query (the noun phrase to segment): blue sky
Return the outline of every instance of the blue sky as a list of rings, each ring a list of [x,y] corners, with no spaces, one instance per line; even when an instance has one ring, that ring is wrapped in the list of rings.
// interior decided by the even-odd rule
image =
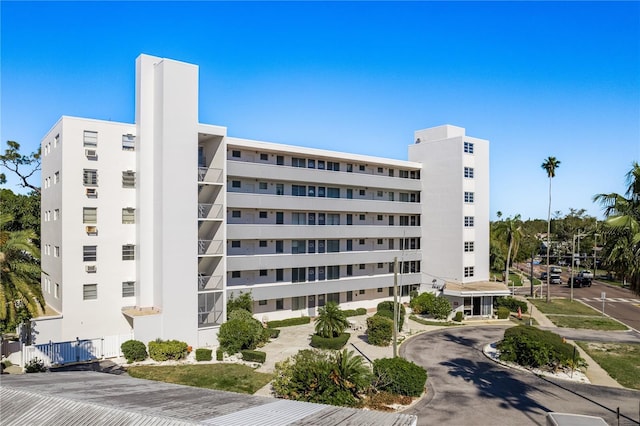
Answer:
[[[404,159],[415,130],[448,123],[466,128],[469,135],[491,140],[491,214],[546,219],[548,180],[540,165],[550,155],[562,161],[553,182],[552,211],[585,208],[590,215],[600,216],[602,210],[590,200],[596,192],[624,192],[624,176],[633,161],[640,161],[640,2],[391,2],[282,2],[192,2],[1,2],[1,141],[16,140],[27,150],[36,149],[42,136],[63,115],[133,122],[135,59],[141,52],[200,65],[200,122],[227,126],[231,136]],[[7,186],[18,191],[14,180]]]

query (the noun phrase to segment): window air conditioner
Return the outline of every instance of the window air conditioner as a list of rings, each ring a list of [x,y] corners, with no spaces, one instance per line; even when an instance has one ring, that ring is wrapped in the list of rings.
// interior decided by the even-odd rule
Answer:
[[[86,268],[86,272],[89,273],[93,273],[97,272],[97,266],[95,265],[87,265]]]
[[[97,150],[93,149],[85,149],[85,153],[86,157],[91,158],[96,158],[97,156]]]
[[[90,235],[97,235],[97,227],[95,226],[86,226],[86,233]]]
[[[86,188],[86,195],[89,197],[97,197],[97,189],[95,188]]]

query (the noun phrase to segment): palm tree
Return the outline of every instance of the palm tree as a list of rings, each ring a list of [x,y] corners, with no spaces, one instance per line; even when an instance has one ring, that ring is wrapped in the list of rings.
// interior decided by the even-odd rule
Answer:
[[[334,383],[343,389],[352,393],[357,398],[358,394],[362,392],[370,383],[371,370],[364,364],[364,358],[351,351],[344,350],[336,353],[333,359],[333,367],[329,377]]]
[[[550,261],[549,263],[550,256],[551,234],[550,230],[551,218],[551,188],[552,178],[554,178],[556,169],[558,168],[561,162],[554,157],[550,156],[542,163],[541,167],[546,171],[549,178],[549,196],[547,228],[547,245],[546,249],[547,251],[546,255],[547,275],[547,288],[546,301],[550,303],[550,275],[549,271]]]
[[[625,196],[616,193],[604,194],[598,194],[594,197],[594,201],[599,202],[604,208],[604,212],[607,217],[605,224],[609,228],[607,232],[611,238],[607,238],[606,251],[606,262],[614,267],[616,271],[622,274],[624,279],[629,278],[632,290],[640,294],[640,163],[633,161],[631,170],[626,174],[627,188]]]
[[[0,214],[0,321],[9,328],[15,325],[23,319],[25,312],[29,318],[37,315],[44,306],[44,301],[40,286],[40,275],[41,271],[39,263],[40,252],[33,242],[37,237],[32,230],[12,231],[5,230],[5,225],[14,218],[8,214]]]
[[[505,264],[505,282],[508,286],[509,274],[509,268],[511,260],[511,254],[514,253],[514,257],[515,259],[519,244],[523,236],[521,216],[519,214],[512,218],[508,218],[505,220],[497,223],[495,229],[496,233],[506,242],[508,248],[507,253],[507,258]]]
[[[322,337],[330,338],[339,336],[349,325],[348,321],[344,313],[335,302],[328,302],[325,306],[320,308],[318,316],[315,320],[315,328],[316,334]]]

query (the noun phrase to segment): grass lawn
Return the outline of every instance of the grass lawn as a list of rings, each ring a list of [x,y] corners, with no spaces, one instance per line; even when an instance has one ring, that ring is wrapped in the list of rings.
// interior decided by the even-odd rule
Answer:
[[[414,321],[424,325],[437,326],[458,326],[462,325],[461,323],[446,321],[441,321],[429,320],[423,319],[413,314],[409,316],[409,318]]]
[[[622,324],[612,319],[606,317],[582,316],[571,316],[549,315],[547,316],[557,327],[580,329],[603,330],[627,330],[628,328]]]
[[[589,342],[579,342],[576,343],[583,349],[613,378],[625,387],[633,389],[640,390],[640,344]]]
[[[273,378],[272,374],[255,372],[252,368],[244,365],[230,364],[206,364],[200,365],[156,366],[140,366],[130,367],[126,370],[132,377],[198,387],[248,394],[252,394],[264,386]]]
[[[545,314],[581,315],[601,316],[601,313],[592,308],[577,301],[572,302],[568,299],[562,298],[560,299],[552,299],[548,304],[545,300],[539,299],[528,299],[529,302],[535,305],[535,307]]]

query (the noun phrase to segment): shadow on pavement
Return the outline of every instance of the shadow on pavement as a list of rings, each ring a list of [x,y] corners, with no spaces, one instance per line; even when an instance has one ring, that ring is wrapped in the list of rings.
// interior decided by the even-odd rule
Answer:
[[[101,361],[86,362],[70,364],[50,368],[50,372],[82,371],[93,371],[117,375],[126,374],[126,370],[119,365],[107,360]]]

